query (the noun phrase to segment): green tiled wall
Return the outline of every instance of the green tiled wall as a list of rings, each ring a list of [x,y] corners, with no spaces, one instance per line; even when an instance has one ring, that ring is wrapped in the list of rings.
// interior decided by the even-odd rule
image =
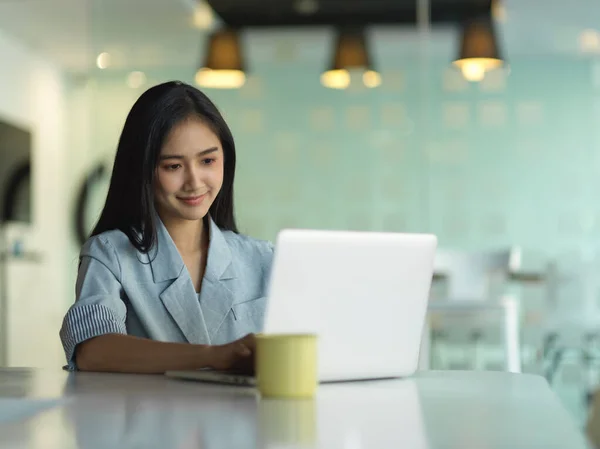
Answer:
[[[241,229],[257,237],[273,239],[280,228],[287,226],[421,232],[435,232],[444,247],[494,248],[513,244],[544,251],[556,251],[584,244],[600,234],[600,204],[596,201],[600,168],[600,96],[594,86],[592,62],[581,59],[536,59],[511,61],[510,75],[501,72],[489,75],[482,84],[468,84],[443,61],[429,64],[427,71],[411,60],[383,74],[383,85],[377,89],[328,90],[320,87],[317,68],[291,64],[256,67],[244,88],[238,91],[207,91],[227,117],[237,141],[239,162],[236,188],[237,210]],[[124,115],[141,91],[126,88],[123,75],[113,73],[97,80],[94,97],[97,108],[94,132],[98,135],[102,151],[113,151]],[[173,69],[149,75],[149,84],[175,78],[191,82],[190,71]]]

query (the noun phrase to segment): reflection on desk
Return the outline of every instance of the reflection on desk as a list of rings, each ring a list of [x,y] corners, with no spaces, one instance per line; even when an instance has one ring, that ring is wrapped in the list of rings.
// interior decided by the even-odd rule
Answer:
[[[427,449],[446,448],[504,448],[585,449],[585,440],[541,377],[487,372],[423,372],[410,379],[321,385],[315,400],[263,400],[251,389],[173,380],[157,376],[149,376],[73,373],[64,375],[58,396],[72,398],[64,406],[9,426],[0,426],[0,448],[79,448],[86,449],[115,448],[204,448],[208,449],[251,448],[323,448],[332,449],[393,448]],[[30,391],[22,396],[43,396],[56,390],[58,376],[36,371],[36,392]],[[0,386],[6,372],[0,369]]]
[[[415,381],[348,384],[335,384],[322,387],[317,398],[305,400],[262,399],[251,389],[188,382],[168,383],[168,388],[157,384],[151,396],[145,388],[123,394],[120,385],[116,393],[107,391],[104,384],[93,378],[79,378],[73,374],[65,393],[101,388],[102,394],[82,395],[73,406],[65,408],[67,420],[74,424],[78,447],[84,449],[147,447],[166,448],[201,448],[212,449],[245,448],[279,448],[283,447],[347,449],[369,447],[389,447],[428,448]],[[99,411],[103,411],[102,426],[98,421]]]

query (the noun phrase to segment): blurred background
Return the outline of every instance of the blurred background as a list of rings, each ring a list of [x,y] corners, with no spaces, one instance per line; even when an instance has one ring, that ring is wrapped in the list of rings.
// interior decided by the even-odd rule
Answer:
[[[421,368],[505,370],[543,374],[579,424],[586,420],[590,396],[600,380],[599,302],[600,172],[600,3],[593,0],[503,0],[0,0],[0,366],[59,366],[65,363],[57,333],[64,313],[73,300],[79,249],[101,211],[120,131],[129,108],[144,90],[160,82],[176,79],[199,86],[216,102],[233,130],[238,152],[236,195],[238,219],[242,232],[272,241],[283,227],[436,233],[439,249],[422,352]]]

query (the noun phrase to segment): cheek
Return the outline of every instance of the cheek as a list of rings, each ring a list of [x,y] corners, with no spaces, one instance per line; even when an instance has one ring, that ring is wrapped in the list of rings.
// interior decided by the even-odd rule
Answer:
[[[180,183],[177,175],[174,171],[174,173],[158,172],[156,178],[156,186],[157,190],[164,194],[174,193],[178,191]]]
[[[215,171],[213,178],[215,187],[221,188],[219,187],[221,187],[223,183],[224,171],[224,167],[222,162],[220,162],[220,163]]]

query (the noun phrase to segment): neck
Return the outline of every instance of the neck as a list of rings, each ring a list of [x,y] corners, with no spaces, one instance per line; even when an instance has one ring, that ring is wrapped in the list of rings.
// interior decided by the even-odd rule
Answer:
[[[182,220],[165,218],[161,217],[161,219],[181,255],[190,254],[205,251],[208,241],[208,230],[204,223],[204,219],[196,220]]]

